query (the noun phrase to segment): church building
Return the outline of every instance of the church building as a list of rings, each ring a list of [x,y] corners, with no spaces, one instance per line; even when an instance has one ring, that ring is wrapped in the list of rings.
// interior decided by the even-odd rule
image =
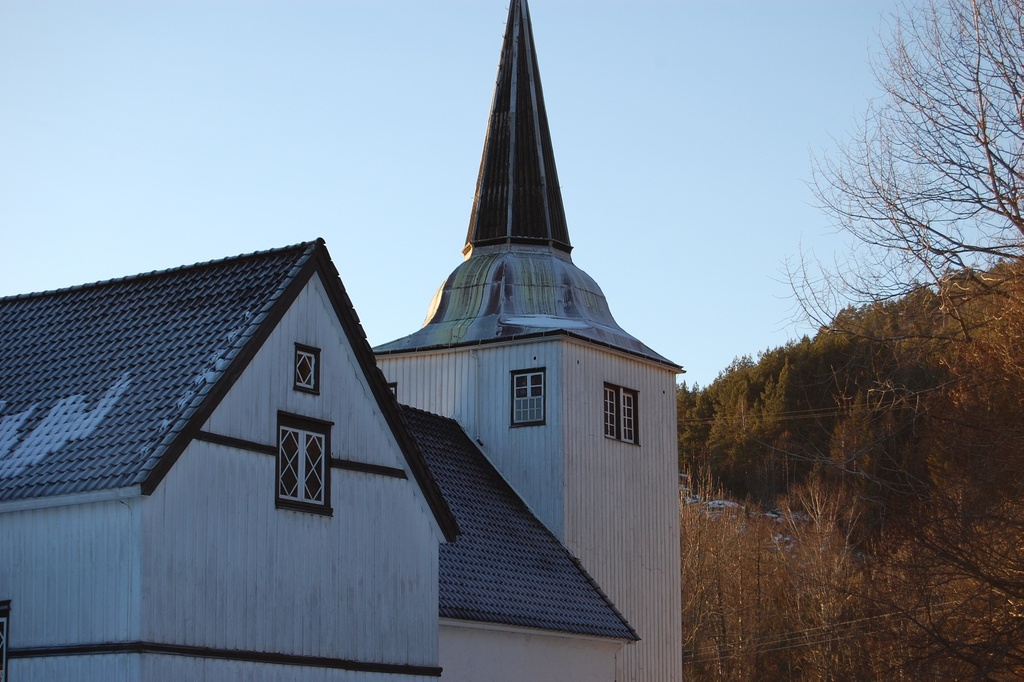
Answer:
[[[462,264],[444,280],[419,331],[372,349],[323,240],[53,291],[0,298],[0,682],[252,681],[369,682],[454,681],[669,682],[681,680],[680,573],[674,381],[681,368],[620,328],[598,284],[573,263],[526,0],[512,0]]]

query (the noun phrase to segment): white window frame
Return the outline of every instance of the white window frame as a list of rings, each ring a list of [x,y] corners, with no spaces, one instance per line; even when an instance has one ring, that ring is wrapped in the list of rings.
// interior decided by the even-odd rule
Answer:
[[[619,411],[620,425],[620,439],[624,442],[633,443],[637,443],[637,392],[629,389],[620,388],[620,407]]]
[[[532,368],[524,370],[515,370],[511,372],[511,426],[531,426],[544,424],[546,419],[546,395],[547,391],[546,368]]]
[[[618,439],[619,427],[619,393],[618,388],[609,384],[605,384],[603,394],[604,434],[606,438]]]
[[[294,361],[294,390],[315,394],[320,394],[320,359],[321,351],[317,348],[296,343]]]
[[[277,433],[277,474],[275,478],[275,498],[278,507],[318,513],[330,514],[330,472],[331,468],[330,441],[331,423],[283,413],[279,413]],[[320,483],[311,489],[310,483]]]
[[[605,382],[603,392],[603,428],[605,437],[627,443],[639,445],[639,418],[638,391]]]

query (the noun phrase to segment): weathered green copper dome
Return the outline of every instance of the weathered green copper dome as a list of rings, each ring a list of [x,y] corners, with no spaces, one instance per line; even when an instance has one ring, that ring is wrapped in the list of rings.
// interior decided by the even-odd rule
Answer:
[[[573,264],[567,253],[552,248],[524,245],[502,245],[477,248],[447,279],[435,296],[424,326],[413,334],[375,348],[376,353],[390,353],[560,334],[573,336],[622,350],[660,362],[673,364],[621,329],[611,314],[603,292],[592,278]]]

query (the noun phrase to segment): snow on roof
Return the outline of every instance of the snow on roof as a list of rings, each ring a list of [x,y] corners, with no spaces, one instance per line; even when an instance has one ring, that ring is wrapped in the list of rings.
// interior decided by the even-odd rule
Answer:
[[[141,484],[249,339],[288,283],[310,257],[316,242],[50,292],[0,298],[0,501],[111,489]]]

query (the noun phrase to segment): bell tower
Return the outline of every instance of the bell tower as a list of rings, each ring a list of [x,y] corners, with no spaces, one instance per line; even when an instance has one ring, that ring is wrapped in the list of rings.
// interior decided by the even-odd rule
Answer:
[[[642,640],[624,648],[617,662],[617,680],[681,680],[680,581],[675,395],[675,379],[681,368],[624,331],[616,322],[599,285],[571,262],[571,245],[558,180],[527,1],[511,0],[462,264],[451,273],[435,295],[421,330],[375,348],[379,365],[396,389],[400,402],[456,419],[541,521],[571,550],[637,631]]]

